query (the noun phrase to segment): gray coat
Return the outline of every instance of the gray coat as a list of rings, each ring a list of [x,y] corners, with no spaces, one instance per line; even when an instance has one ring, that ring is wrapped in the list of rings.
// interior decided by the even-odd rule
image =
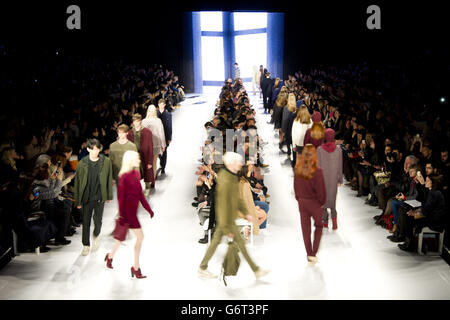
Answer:
[[[342,150],[338,145],[333,152],[330,153],[326,151],[320,145],[317,149],[317,155],[318,165],[323,171],[326,189],[326,203],[323,208],[335,208],[336,204],[336,199],[337,193],[338,183],[343,184],[343,165]]]

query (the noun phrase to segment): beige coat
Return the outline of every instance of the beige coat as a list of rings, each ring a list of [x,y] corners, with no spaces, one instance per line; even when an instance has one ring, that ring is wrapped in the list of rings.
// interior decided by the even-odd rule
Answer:
[[[259,233],[259,224],[258,213],[255,205],[253,199],[250,183],[246,180],[242,178],[241,178],[239,182],[239,191],[248,209],[249,214],[252,216],[253,230],[254,235],[258,235]],[[237,214],[243,218],[244,218],[244,215],[240,212]]]

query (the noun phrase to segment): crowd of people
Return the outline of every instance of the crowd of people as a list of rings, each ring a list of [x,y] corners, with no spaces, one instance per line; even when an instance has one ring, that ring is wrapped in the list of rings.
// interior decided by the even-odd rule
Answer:
[[[104,203],[112,200],[113,183],[118,183],[124,154],[131,151],[140,155],[139,175],[145,182],[144,195],[148,197],[156,185],[158,175],[165,174],[167,151],[172,139],[172,113],[184,99],[183,87],[174,72],[157,65],[147,65],[66,55],[61,51],[55,55],[45,52],[34,57],[28,69],[17,76],[14,49],[3,47],[2,89],[10,92],[5,101],[14,112],[5,113],[0,120],[1,136],[0,201],[3,223],[9,223],[18,235],[20,251],[50,251],[49,245],[68,245],[78,226],[83,225],[83,256],[98,248]],[[432,98],[409,81],[410,75],[390,67],[372,66],[365,64],[337,67],[323,67],[306,72],[297,72],[286,79],[272,78],[269,71],[261,66],[255,80],[262,94],[264,113],[269,114],[282,152],[294,170],[296,198],[299,202],[303,234],[308,261],[315,263],[323,228],[328,228],[330,211],[333,230],[338,228],[336,205],[337,190],[344,182],[356,192],[356,197],[366,197],[365,204],[380,208],[380,214],[374,217],[375,223],[390,230],[389,240],[398,243],[401,250],[414,251],[414,237],[425,225],[440,232],[448,227],[449,171],[449,119],[442,116],[433,104],[423,105]],[[256,112],[239,76],[224,82],[212,119],[204,124],[206,134],[196,180],[196,196],[192,204],[197,210],[204,232],[198,242],[208,243],[208,231],[215,234],[218,218],[215,196],[219,171],[227,170],[223,157],[227,152],[242,155],[243,163],[235,173],[239,178],[238,197],[243,199],[237,216],[252,222],[254,236],[266,227],[270,206],[268,190],[263,178],[269,166],[264,160],[264,142],[259,135],[255,118]],[[304,183],[308,181],[321,190],[315,193],[317,200],[309,205]],[[312,217],[315,225],[314,242],[310,239],[311,227],[308,223]],[[34,103],[34,108],[21,108],[27,98]],[[90,222],[94,217],[93,243],[91,248]],[[249,228],[239,230],[245,238],[249,236]],[[419,209],[411,204],[410,200],[416,200],[422,204]],[[133,268],[140,270],[137,262]]]
[[[199,239],[200,243],[208,243],[208,231],[214,232],[216,218],[215,193],[217,173],[224,167],[223,155],[230,151],[241,155],[245,162],[243,166],[239,171],[239,193],[243,198],[253,226],[253,234],[258,235],[261,229],[265,229],[267,222],[267,216],[269,212],[268,190],[264,183],[264,174],[268,169],[268,164],[264,163],[263,156],[263,147],[267,144],[259,137],[255,121],[256,110],[250,103],[250,99],[240,78],[236,78],[234,82],[231,78],[225,81],[215,108],[213,118],[204,124],[207,136],[202,148],[202,158],[196,173],[198,177],[195,183],[197,195],[192,204],[197,209],[201,225],[205,224],[203,237]],[[250,230],[246,228],[242,230],[244,238],[248,238]],[[245,218],[244,214],[239,211],[239,217]]]
[[[331,209],[333,229],[337,229],[337,213],[335,207],[337,187],[347,180],[346,185],[357,191],[356,197],[366,197],[365,204],[380,208],[381,212],[374,217],[375,223],[390,230],[389,241],[402,242],[398,245],[401,250],[414,251],[414,233],[418,234],[424,225],[438,231],[448,228],[449,170],[450,163],[448,155],[450,137],[449,121],[440,110],[446,99],[430,94],[430,90],[416,85],[412,74],[391,66],[374,66],[364,63],[359,65],[313,68],[310,73],[298,71],[286,80],[271,77],[269,72],[261,66],[257,78],[263,99],[264,113],[271,113],[271,122],[279,139],[279,149],[285,154],[295,170],[295,178],[313,176],[313,162],[322,169],[326,187],[326,202],[322,206],[323,213],[320,218],[318,212],[310,209],[316,228],[315,236],[320,240],[321,228],[328,228],[328,209]],[[309,236],[310,230],[303,230],[309,261],[314,261],[318,242],[311,247]],[[309,145],[307,155],[302,155],[302,164],[296,166],[297,156]],[[421,210],[410,204],[409,199],[421,202]],[[310,169],[309,175],[305,172],[304,165]]]
[[[113,185],[118,184],[123,155],[129,150],[138,152],[141,160],[140,173],[146,184],[145,195],[149,196],[154,189],[158,175],[164,175],[167,161],[167,151],[172,138],[172,113],[184,99],[183,87],[174,72],[159,65],[148,65],[132,62],[66,55],[62,50],[51,53],[47,50],[40,51],[27,59],[22,59],[25,54],[19,49],[2,45],[2,89],[10,93],[3,99],[7,107],[0,120],[1,134],[0,200],[2,225],[10,225],[18,236],[18,252],[40,251],[45,252],[51,249],[48,245],[67,245],[72,242],[68,238],[77,232],[78,227],[83,226],[83,256],[98,248],[104,203],[113,199]],[[91,248],[90,222],[94,217],[93,243]],[[32,108],[25,106],[26,101],[32,101]]]

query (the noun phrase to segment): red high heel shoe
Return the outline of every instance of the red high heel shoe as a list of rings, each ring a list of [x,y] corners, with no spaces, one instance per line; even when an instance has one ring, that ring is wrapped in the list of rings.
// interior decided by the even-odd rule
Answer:
[[[148,277],[144,275],[142,275],[140,267],[138,270],[133,269],[135,268],[133,267],[131,267],[131,275],[132,277],[137,276],[135,277],[139,279],[144,278]]]
[[[110,260],[109,256],[109,252],[105,257],[104,261],[108,262],[106,264],[106,265],[108,268],[113,269],[112,263],[113,259],[111,258]]]
[[[332,225],[333,223],[332,229],[334,230],[338,229],[337,220],[337,218],[332,218]]]

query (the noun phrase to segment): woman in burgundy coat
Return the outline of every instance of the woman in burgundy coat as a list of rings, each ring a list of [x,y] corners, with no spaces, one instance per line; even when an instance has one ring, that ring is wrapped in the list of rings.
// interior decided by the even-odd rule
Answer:
[[[142,275],[139,264],[139,257],[143,238],[143,234],[137,215],[139,204],[140,202],[153,219],[154,214],[143,193],[140,182],[140,172],[135,168],[139,168],[140,164],[139,154],[134,151],[126,151],[123,157],[122,167],[119,173],[118,192],[119,212],[121,224],[128,224],[130,229],[134,232],[137,238],[135,249],[135,258],[133,267],[131,267],[131,271],[132,277],[135,276],[138,278],[145,278],[146,276]],[[112,269],[112,260],[122,241],[116,239],[114,248],[111,253],[108,253],[105,258],[107,262],[107,267]]]
[[[316,148],[311,144],[307,144],[297,158],[295,169],[294,185],[295,195],[299,206],[303,238],[307,254],[307,260],[311,263],[317,262],[316,256],[319,246],[323,228],[322,211],[322,207],[326,201],[326,192],[324,178],[322,169],[317,166]],[[311,242],[311,217],[313,218],[315,228],[313,245]]]
[[[307,129],[304,139],[304,145],[309,144],[313,144],[315,148],[317,148],[324,143],[324,136],[325,128],[321,120],[322,117],[320,112],[315,111],[312,116],[312,119],[313,123],[311,127],[312,128]]]
[[[142,163],[141,170],[141,176],[143,176],[144,180],[146,186],[145,195],[148,196],[150,191],[150,187],[154,189],[155,183],[155,179],[152,167],[153,161],[153,140],[152,133],[149,129],[142,126],[142,116],[138,113],[133,115],[133,129],[128,131],[127,138],[129,141],[134,142],[140,155]]]

